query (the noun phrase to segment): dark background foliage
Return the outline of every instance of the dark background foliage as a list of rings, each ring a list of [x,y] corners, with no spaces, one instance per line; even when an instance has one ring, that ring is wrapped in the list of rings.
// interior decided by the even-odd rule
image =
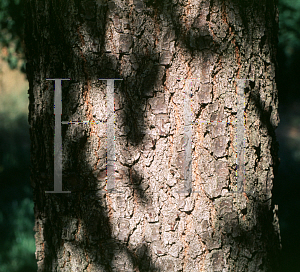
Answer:
[[[28,108],[28,97],[27,93],[28,85],[24,84],[8,91],[6,85],[1,82],[5,80],[13,81],[10,73],[17,70],[20,78],[24,77],[25,67],[23,48],[23,27],[24,23],[23,10],[23,0],[0,0],[0,6],[0,89],[0,183],[1,187],[0,194],[0,272],[36,271],[37,267],[34,255],[35,249],[33,228],[34,223],[32,193],[29,180],[30,149],[29,128],[27,120]],[[300,222],[299,214],[300,206],[300,199],[298,195],[300,187],[299,179],[300,173],[300,76],[300,0],[279,0],[280,31],[279,36],[277,81],[279,92],[279,111],[281,122],[276,132],[279,143],[279,156],[281,161],[273,189],[274,203],[279,205],[279,215],[282,243],[282,254],[281,258],[283,271],[299,271],[298,259],[300,254],[300,235],[298,229]],[[3,69],[8,63],[9,69]]]

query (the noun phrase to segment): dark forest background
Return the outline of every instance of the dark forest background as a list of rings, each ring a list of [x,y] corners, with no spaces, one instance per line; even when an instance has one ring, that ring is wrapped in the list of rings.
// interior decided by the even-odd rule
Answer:
[[[24,19],[22,11],[24,1],[18,0],[0,0],[0,7],[0,272],[19,272],[23,271],[32,272],[37,271],[35,256],[33,202],[29,176],[30,170],[30,144],[28,118],[28,85],[25,74],[25,63],[22,43]],[[300,234],[299,230],[300,220],[299,214],[300,208],[300,184],[299,180],[300,174],[300,0],[279,0],[280,34],[279,32],[277,81],[279,92],[279,112],[281,121],[276,133],[279,144],[280,167],[273,188],[274,204],[279,204],[279,215],[282,244],[282,254],[281,259],[283,271],[294,272],[300,271]]]

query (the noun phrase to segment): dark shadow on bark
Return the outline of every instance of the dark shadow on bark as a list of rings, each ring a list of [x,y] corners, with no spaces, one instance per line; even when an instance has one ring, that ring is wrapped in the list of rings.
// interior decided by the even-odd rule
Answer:
[[[219,230],[222,232],[222,244],[230,244],[234,241],[239,245],[238,248],[231,248],[230,257],[241,267],[235,267],[236,271],[248,271],[246,264],[249,260],[254,260],[256,255],[260,257],[261,253],[266,255],[262,263],[257,267],[255,271],[268,271],[281,272],[280,259],[277,254],[277,250],[280,246],[279,242],[272,223],[273,219],[273,211],[268,209],[268,204],[262,202],[257,199],[250,197],[250,200],[254,200],[252,207],[247,203],[247,208],[241,211],[241,216],[226,214],[225,216],[220,216]],[[252,248],[258,248],[254,241],[262,242],[263,245],[267,245],[267,250],[258,251],[254,254],[249,254]],[[253,222],[253,215],[256,219],[256,224],[250,228],[246,221]],[[244,263],[240,258],[248,259],[248,261]],[[240,248],[245,249],[249,249],[249,252],[238,249]],[[262,233],[258,240],[257,233]],[[253,267],[249,271],[254,271]]]
[[[129,185],[134,195],[135,193],[142,202],[140,203],[144,206],[146,206],[150,204],[151,202],[151,198],[150,200],[149,194],[146,193],[146,191],[149,187],[149,185],[142,175],[136,170],[134,166],[129,168],[129,175],[130,183]]]
[[[264,103],[260,98],[259,90],[260,89],[255,87],[255,83],[253,81],[249,81],[249,82],[245,84],[245,96],[249,95],[248,96],[248,102],[246,105],[245,110],[247,113],[247,108],[252,106],[253,105],[260,120],[263,127],[267,129],[268,133],[272,138],[271,147],[271,153],[273,160],[274,177],[275,176],[277,176],[279,164],[278,152],[279,146],[277,139],[276,140],[275,127],[273,123],[272,125],[271,115],[272,109],[271,107],[265,108]],[[258,147],[256,151],[256,152],[260,152],[260,148]],[[261,86],[262,82],[258,82],[258,86]]]
[[[265,108],[264,103],[260,98],[259,91],[262,82],[257,83],[258,88],[255,87],[255,82],[249,80],[246,84],[245,92],[246,98],[248,94],[248,102],[245,111],[247,111],[247,107],[254,106],[256,110],[256,114],[258,115],[262,125],[267,130],[268,134],[272,137],[271,144],[271,155],[273,160],[273,164],[272,166],[274,171],[273,188],[277,186],[277,179],[279,163],[278,151],[279,149],[279,144],[276,137],[274,124],[272,122],[271,117],[272,107]],[[268,247],[267,254],[268,252],[268,258],[272,261],[269,263],[274,264],[271,271],[281,272],[281,256],[282,254],[281,249],[279,255],[274,255],[274,251],[276,253],[276,249],[280,247],[280,243],[279,238],[275,231],[273,227],[269,222],[273,222],[273,212],[272,210],[275,202],[273,196],[271,203],[271,210],[268,210],[267,204],[262,203],[258,202],[257,206],[255,209],[255,213],[258,219],[258,225],[261,225],[261,230],[264,234],[269,239],[267,243]],[[263,192],[255,192],[255,184],[251,184],[251,192],[253,189],[253,193],[247,192],[249,199],[254,199],[257,197],[257,193],[265,193]],[[257,147],[256,150],[257,154],[257,158],[260,158],[259,154],[260,152],[260,147]],[[244,232],[245,236],[250,235]],[[272,188],[272,192],[274,191]]]

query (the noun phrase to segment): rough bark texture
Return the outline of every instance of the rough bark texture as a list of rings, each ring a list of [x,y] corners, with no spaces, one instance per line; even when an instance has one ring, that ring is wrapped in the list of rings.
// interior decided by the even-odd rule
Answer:
[[[29,87],[29,118],[32,147],[32,171],[31,176],[35,205],[36,256],[38,263],[38,271],[252,271],[277,271],[280,239],[276,209],[271,200],[274,175],[277,167],[277,144],[274,131],[279,121],[277,109],[277,93],[275,78],[278,15],[275,0],[216,0],[212,1],[186,0],[112,0],[64,0],[27,0],[25,38]],[[106,124],[74,125],[62,125],[63,153],[63,190],[70,190],[72,194],[44,194],[53,189],[54,83],[45,78],[72,78],[62,84],[63,121],[106,121],[106,84],[97,78],[123,78],[115,84],[115,138],[116,154],[115,173],[116,188],[125,194],[99,193],[106,187]],[[235,121],[237,110],[237,82],[228,78],[254,78],[246,82],[245,97],[246,102],[245,149],[245,190],[252,193],[235,193],[236,174],[235,123],[200,122],[192,126],[192,189],[200,193],[178,194],[184,185],[184,121],[185,81],[179,79],[201,78],[192,83],[192,121]]]

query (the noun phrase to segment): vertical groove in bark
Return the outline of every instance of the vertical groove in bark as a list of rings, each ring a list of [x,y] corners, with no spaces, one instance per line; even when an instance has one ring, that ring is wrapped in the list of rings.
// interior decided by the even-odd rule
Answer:
[[[36,253],[39,271],[276,271],[279,243],[279,230],[276,209],[271,201],[274,175],[277,165],[277,146],[274,130],[279,121],[277,109],[277,92],[275,80],[277,25],[276,3],[272,1],[220,1],[167,1],[115,0],[49,1],[26,0],[26,50],[29,85],[29,118],[31,139],[32,169],[31,179],[34,192],[35,209]],[[44,192],[53,188],[53,148],[54,122],[53,113],[54,87],[46,78],[71,78],[71,82],[62,82],[62,120],[91,121],[90,125],[63,125],[63,190],[72,190],[71,194],[49,195]],[[107,110],[106,97],[109,90],[98,78],[119,78],[124,80],[114,86],[115,107],[115,188],[125,194],[103,194],[106,180],[106,137],[112,136],[105,124]],[[255,78],[245,83],[245,190],[253,194],[239,194],[230,192],[236,181],[236,134],[234,122],[240,113],[235,102],[238,92],[237,82],[228,78]],[[201,78],[192,83],[192,116],[185,112],[185,88],[190,78]],[[192,190],[200,193],[177,194],[192,173]],[[191,141],[185,142],[185,133],[189,135]],[[185,125],[191,122],[192,126],[185,130]],[[187,168],[193,172],[187,174]]]

